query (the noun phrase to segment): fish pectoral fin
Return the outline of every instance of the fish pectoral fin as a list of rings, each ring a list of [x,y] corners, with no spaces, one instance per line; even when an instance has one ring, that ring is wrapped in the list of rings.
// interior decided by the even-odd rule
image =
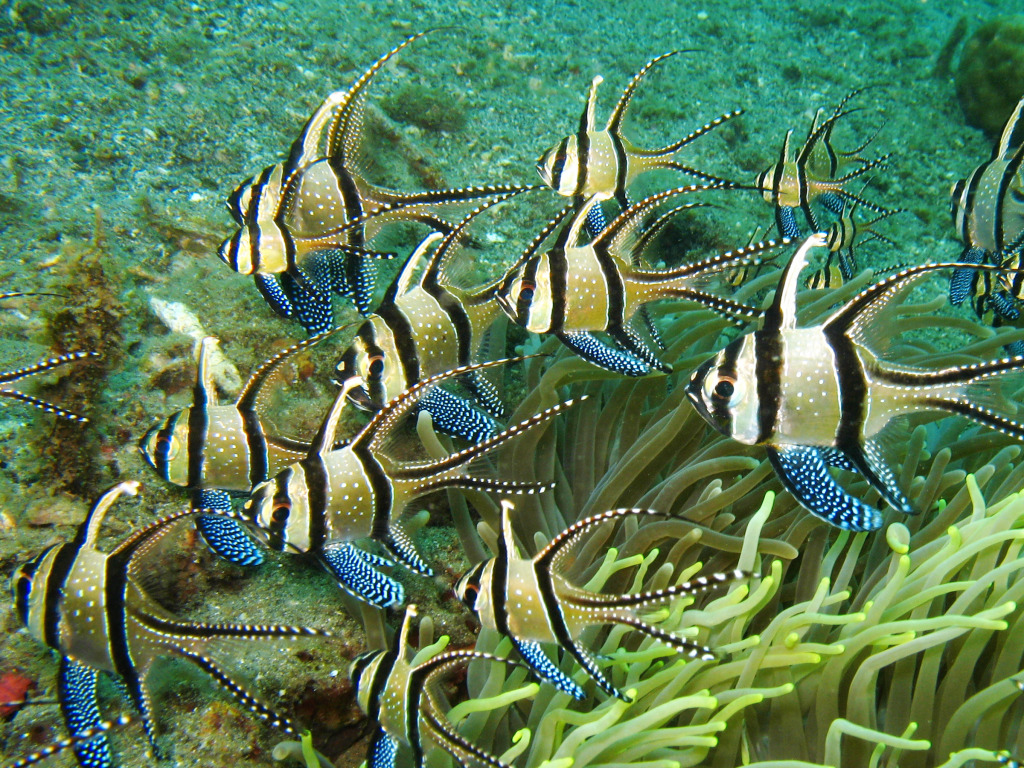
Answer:
[[[391,561],[360,549],[351,542],[327,545],[320,554],[320,558],[342,587],[357,598],[377,607],[385,608],[404,603],[404,588],[400,583],[376,569],[376,567],[394,565]]]
[[[882,526],[881,512],[851,496],[839,486],[829,473],[821,450],[813,446],[784,445],[767,447],[768,457],[784,487],[792,494],[799,504],[816,516],[839,528],[855,531],[874,530]]]
[[[257,289],[267,303],[275,313],[284,318],[289,319],[293,317],[296,312],[292,298],[285,289],[280,279],[274,274],[255,273],[253,277]]]
[[[58,694],[61,707],[69,733],[74,737],[88,731],[98,729],[102,722],[98,706],[96,689],[98,673],[95,669],[67,657],[62,657],[59,668],[58,679]],[[112,761],[109,742],[105,733],[100,733],[93,738],[75,747],[74,751],[81,765],[85,768],[110,768]]]
[[[510,635],[510,639],[520,655],[538,677],[552,684],[560,691],[578,700],[585,699],[585,693],[581,686],[574,681],[555,664],[543,651],[538,642],[524,640]]]
[[[879,445],[875,440],[869,439],[863,445],[853,449],[845,450],[846,454],[857,470],[891,507],[903,513],[912,515],[918,512],[900,489],[896,477],[884,459]]]
[[[219,556],[237,565],[244,566],[260,565],[263,561],[263,554],[238,520],[213,514],[204,514],[196,517],[196,526],[209,547]],[[215,489],[203,489],[196,492],[192,508],[222,510],[229,513],[233,511],[230,496],[227,491]]]
[[[367,757],[368,768],[395,768],[398,742],[379,727],[370,746]]]
[[[430,414],[433,426],[438,430],[452,436],[461,438],[473,443],[478,443],[491,437],[501,431],[501,427],[492,416],[474,407],[466,400],[440,387],[431,390],[419,401],[418,409],[426,411]]]
[[[625,350],[608,346],[591,333],[584,331],[575,331],[556,334],[562,343],[586,361],[606,370],[632,377],[645,376],[655,369],[642,359]]]
[[[400,524],[391,524],[382,543],[391,555],[404,566],[424,576],[432,577],[435,573],[418,552],[411,538]]]

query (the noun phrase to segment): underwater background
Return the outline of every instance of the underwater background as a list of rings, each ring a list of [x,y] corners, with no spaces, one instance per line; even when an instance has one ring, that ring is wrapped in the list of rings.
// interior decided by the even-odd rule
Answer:
[[[62,3],[0,2],[0,290],[54,293],[7,302],[0,314],[0,369],[10,370],[61,351],[94,350],[101,356],[40,380],[30,391],[91,418],[84,428],[12,402],[0,407],[0,572],[71,535],[98,493],[120,479],[142,480],[141,502],[118,505],[106,531],[116,537],[185,501],[156,477],[140,457],[136,442],[156,420],[190,403],[197,335],[213,334],[241,377],[227,395],[263,360],[304,335],[301,326],[274,316],[246,277],[230,271],[215,252],[234,227],[223,203],[239,181],[282,158],[307,116],[329,92],[346,86],[379,56],[415,31],[443,27],[404,51],[376,77],[369,99],[370,175],[391,188],[409,190],[477,184],[536,183],[536,157],[575,126],[592,76],[604,75],[598,120],[633,74],[654,56],[675,49],[693,49],[649,74],[636,94],[625,131],[640,147],[663,144],[734,108],[746,113],[689,149],[692,165],[749,182],[777,157],[786,130],[803,131],[819,107],[831,108],[853,89],[867,86],[843,130],[851,148],[878,130],[872,151],[893,154],[887,168],[872,175],[871,191],[887,205],[909,209],[884,229],[898,246],[872,242],[858,253],[861,268],[955,259],[961,250],[949,217],[949,187],[983,161],[1024,85],[1024,20],[1018,0],[998,2],[533,2]],[[741,488],[703,513],[723,537],[711,554],[680,548],[675,564],[733,568],[741,555],[767,575],[775,561],[776,591],[746,606],[744,627],[704,616],[700,625],[721,645],[750,654],[743,638],[756,632],[795,653],[764,668],[814,667],[845,641],[852,660],[829,673],[755,678],[749,664],[717,708],[696,702],[734,730],[709,727],[693,736],[692,764],[732,765],[768,759],[859,765],[939,765],[955,750],[973,747],[1024,754],[1023,707],[1007,678],[1024,666],[1024,614],[1015,608],[1024,587],[1013,566],[1024,527],[1021,501],[992,523],[965,473],[977,472],[989,503],[1024,488],[1019,449],[1009,438],[949,426],[908,439],[902,477],[943,509],[940,525],[927,510],[907,533],[838,534],[777,499],[764,547],[742,550],[744,531],[769,490],[781,490],[759,455],[710,435],[693,413],[653,453],[649,464],[604,481],[655,438],[644,432],[673,403],[663,383],[612,380],[580,366],[547,386],[588,388],[624,410],[602,414],[595,404],[546,437],[569,447],[522,450],[517,460],[556,463],[566,484],[561,518],[537,514],[545,538],[581,514],[660,501],[684,512],[724,489]],[[281,555],[251,573],[215,560],[198,541],[187,541],[154,564],[152,588],[174,611],[207,620],[312,624],[341,633],[343,641],[289,652],[245,646],[237,662],[257,690],[312,728],[317,747],[340,767],[360,764],[366,736],[346,675],[347,662],[364,647],[366,615],[315,567]],[[182,766],[271,766],[270,749],[280,738],[183,665],[168,662],[159,679],[156,716],[168,762]],[[468,566],[440,494],[428,500],[432,523],[418,532],[421,552],[450,566],[437,580],[404,578],[410,601],[458,648],[474,643],[474,625],[450,593],[451,580]],[[755,193],[731,196],[689,222],[680,251],[709,253],[746,244],[755,228],[772,228],[771,209]],[[289,381],[272,406],[297,436],[313,434],[334,394],[332,350],[321,348],[289,369]],[[31,682],[32,697],[52,699],[54,656],[24,632],[8,600],[0,603],[0,674]],[[12,759],[65,732],[56,705],[0,709],[0,756]],[[550,214],[551,206],[529,196],[488,216],[486,241],[511,260]],[[871,654],[950,627],[895,624],[949,613],[972,616],[920,652],[949,650],[922,672],[909,654],[857,676]],[[819,726],[802,715],[818,698],[834,702],[835,716],[894,735],[885,752],[868,739],[848,752],[822,752],[830,715],[818,704]],[[915,573],[949,560],[947,526],[974,522],[979,550],[947,572]],[[662,765],[634,747],[586,752],[582,730],[575,765]],[[133,725],[112,738],[121,766],[153,765],[140,729]],[[662,329],[680,359],[707,357],[709,341],[683,345],[683,314]],[[672,677],[680,697],[716,689],[731,673]],[[525,366],[509,387],[549,406],[537,367]],[[473,724],[501,755],[517,725]],[[887,629],[871,637],[841,640],[849,615]],[[832,617],[779,629],[774,617],[810,601],[802,613]],[[949,326],[974,336],[993,357],[1000,349],[963,313]],[[961,61],[969,37],[998,18],[999,34]],[[684,727],[678,707],[629,728]],[[414,245],[416,231],[399,227],[387,237],[402,256]],[[682,485],[676,473],[686,462],[719,461]],[[952,596],[971,575],[985,582],[953,611]],[[566,756],[535,751],[515,763],[536,766]],[[913,352],[926,358],[947,348],[935,338]],[[933,719],[908,729],[910,704]],[[358,318],[349,303],[337,302],[340,323]],[[619,704],[600,697],[610,730]],[[973,708],[959,705],[983,690],[991,697]],[[899,575],[907,550],[924,553]],[[115,711],[119,695],[111,685],[104,700]],[[902,605],[916,593],[938,601]],[[611,650],[623,633],[600,635]],[[802,732],[806,746],[781,746]],[[669,173],[647,184],[680,183]],[[596,456],[580,458],[581,440]],[[74,765],[67,754],[49,764]]]

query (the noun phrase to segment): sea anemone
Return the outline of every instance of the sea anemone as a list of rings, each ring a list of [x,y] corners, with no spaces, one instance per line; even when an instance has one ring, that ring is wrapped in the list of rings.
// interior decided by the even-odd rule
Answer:
[[[534,700],[466,716],[462,732],[496,754],[508,748],[520,766],[655,766],[959,765],[969,760],[996,760],[995,749],[1024,753],[1023,706],[1016,680],[1024,650],[1020,548],[1024,542],[1024,463],[1017,465],[1020,447],[1001,435],[939,421],[910,424],[890,448],[901,484],[921,513],[898,521],[889,511],[885,530],[854,535],[831,528],[802,511],[779,487],[759,452],[711,434],[684,400],[681,382],[730,333],[727,324],[699,311],[665,313],[661,319],[676,374],[624,381],[566,355],[549,341],[525,367],[524,413],[584,392],[592,396],[548,430],[509,448],[498,470],[514,464],[519,477],[532,465],[537,479],[557,479],[554,492],[518,501],[516,525],[521,542],[539,547],[571,521],[617,506],[646,506],[684,519],[599,527],[580,544],[571,575],[589,588],[633,590],[657,588],[703,573],[740,567],[761,575],[696,605],[682,599],[653,617],[663,627],[718,650],[718,659],[680,660],[669,648],[620,626],[587,636],[615,685],[634,694],[630,703],[605,697],[576,672],[589,697],[580,703],[544,684]],[[890,350],[903,362],[932,366],[996,356],[1010,336],[940,312],[937,300],[900,307],[895,332],[916,331]],[[473,667],[467,680],[471,699],[483,699],[522,688],[525,673]],[[801,318],[810,322],[869,280],[866,276],[828,295],[809,292]],[[480,540],[494,548],[499,514],[493,501],[474,495]],[[512,653],[507,639],[482,631],[476,649],[499,654]],[[481,547],[465,522],[455,522],[469,553]],[[878,504],[864,482],[848,485]]]

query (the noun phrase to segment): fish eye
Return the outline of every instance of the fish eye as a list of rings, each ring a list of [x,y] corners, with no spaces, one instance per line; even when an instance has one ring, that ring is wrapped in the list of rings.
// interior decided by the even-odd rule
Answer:
[[[535,289],[535,285],[531,282],[524,280],[519,283],[518,297],[517,300],[527,302],[532,301]]]
[[[168,462],[172,460],[179,454],[181,448],[181,443],[174,434],[169,435],[157,434],[151,439],[151,453],[153,457],[164,456]]]
[[[281,524],[289,517],[291,510],[291,506],[290,501],[285,501],[275,502],[272,508],[271,515],[271,519],[273,523]]]
[[[368,375],[372,378],[379,378],[382,376],[384,369],[384,361],[383,356],[378,355],[370,358],[368,366]]]
[[[704,386],[705,400],[720,407],[723,401],[730,407],[734,406],[742,400],[744,393],[742,383],[732,376],[718,372],[716,376],[709,376]]]

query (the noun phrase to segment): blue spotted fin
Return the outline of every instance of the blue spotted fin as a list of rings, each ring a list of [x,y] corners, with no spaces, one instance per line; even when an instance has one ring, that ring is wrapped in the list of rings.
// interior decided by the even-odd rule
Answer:
[[[405,600],[404,586],[377,569],[382,566],[386,567],[395,565],[391,561],[360,549],[350,542],[327,545],[320,554],[320,558],[342,587],[359,599],[377,607],[384,608],[402,604]]]
[[[74,748],[76,756],[83,768],[110,768],[112,761],[109,743],[105,733],[99,730],[102,722],[97,699],[97,686],[98,672],[92,668],[66,657],[61,657],[58,675],[58,697],[69,732],[73,738],[83,740],[83,734],[100,731],[94,739],[84,740]]]
[[[263,563],[263,553],[238,521],[222,515],[212,514],[201,514],[196,517],[196,526],[211,549],[217,554],[232,563],[243,566],[255,566]],[[193,493],[193,509],[211,509],[230,514],[233,509],[229,492],[217,489],[201,489]]]
[[[837,527],[855,532],[877,530],[882,524],[882,515],[878,510],[852,496],[842,489],[828,471],[821,450],[813,446],[784,445],[766,447],[768,457],[783,485],[803,507],[822,519]]]

